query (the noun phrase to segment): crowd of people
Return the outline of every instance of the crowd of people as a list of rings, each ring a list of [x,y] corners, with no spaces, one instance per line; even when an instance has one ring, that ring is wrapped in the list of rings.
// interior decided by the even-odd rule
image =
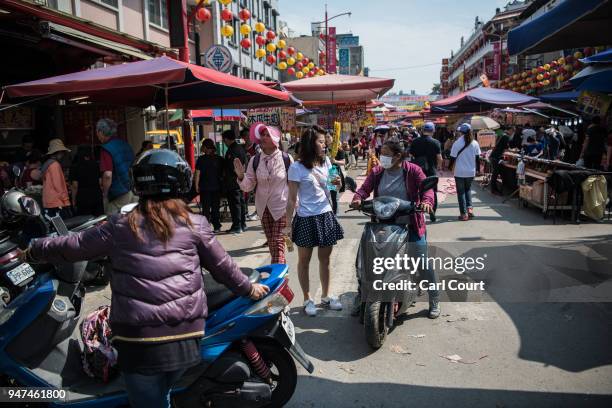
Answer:
[[[343,186],[343,172],[367,158],[376,160],[377,165],[370,166],[366,179],[353,195],[350,206],[357,209],[370,196],[389,196],[416,202],[422,210],[408,217],[409,240],[420,253],[427,257],[427,237],[426,212],[435,221],[436,191],[419,192],[418,186],[428,176],[438,175],[447,162],[453,174],[457,188],[460,220],[467,221],[475,216],[471,199],[471,184],[477,172],[481,150],[470,124],[464,123],[451,133],[439,129],[431,122],[425,123],[420,132],[415,129],[376,131],[366,128],[362,134],[354,134],[334,152],[339,145],[326,130],[315,126],[306,129],[290,153],[282,150],[280,129],[257,122],[239,132],[225,131],[221,136],[227,150],[224,156],[218,154],[218,148],[210,138],[202,142],[202,155],[198,158],[193,183],[189,166],[177,153],[144,144],[141,152],[135,155],[126,143],[117,138],[115,123],[104,118],[95,127],[102,147],[98,157],[90,148],[79,148],[69,174],[70,190],[66,184],[61,163],[69,151],[59,139],[51,140],[45,156],[24,144],[24,168],[15,182],[30,187],[35,183],[42,184],[45,212],[60,215],[69,208],[86,211],[111,213],[139,196],[138,206],[125,217],[117,217],[77,239],[76,235],[36,241],[24,256],[31,261],[80,260],[107,255],[111,257],[114,272],[111,278],[114,291],[111,312],[111,324],[116,335],[119,367],[123,371],[130,399],[142,402],[167,397],[171,384],[200,359],[199,348],[207,312],[199,265],[204,267],[237,294],[259,299],[269,292],[266,286],[249,282],[216,239],[215,234],[221,232],[220,208],[222,197],[227,200],[232,222],[227,232],[238,235],[247,229],[249,195],[254,197],[257,218],[261,221],[272,263],[287,263],[286,253],[295,243],[298,254],[297,273],[303,296],[303,311],[308,316],[317,316],[317,307],[310,288],[309,267],[316,248],[323,306],[331,310],[342,310],[342,302],[330,290],[330,260],[334,246],[344,238],[344,230],[336,216],[338,196]],[[524,129],[503,129],[491,154],[493,162],[520,140],[520,147],[529,155],[532,134]],[[587,132],[585,145],[577,156],[591,163],[601,161],[601,133],[596,120]],[[429,290],[429,315],[433,320],[441,315],[438,291]],[[202,216],[192,214],[184,198],[194,190],[199,195]],[[544,132],[547,146],[543,151],[554,152],[557,132]],[[434,270],[422,270],[421,277],[434,284],[438,279]],[[171,288],[164,284],[164,279],[174,279],[180,275],[180,284]],[[145,304],[137,313],[128,313],[126,305]],[[169,302],[176,303],[177,308],[163,307]],[[170,335],[173,341],[157,341]],[[170,327],[166,323],[169,319],[177,324]],[[136,290],[144,285],[148,291]]]
[[[13,163],[3,165],[1,179],[3,192],[15,187],[27,190],[31,195],[39,197],[45,214],[50,217],[59,216],[67,218],[77,215],[110,215],[118,213],[123,205],[134,202],[137,198],[132,194],[129,172],[136,156],[129,144],[118,136],[116,123],[112,119],[103,118],[97,122],[95,130],[100,146],[80,145],[74,153],[58,138],[51,139],[45,152],[34,148],[34,140],[28,136],[24,137],[21,148],[16,152]],[[153,148],[151,142],[144,142],[140,154]]]

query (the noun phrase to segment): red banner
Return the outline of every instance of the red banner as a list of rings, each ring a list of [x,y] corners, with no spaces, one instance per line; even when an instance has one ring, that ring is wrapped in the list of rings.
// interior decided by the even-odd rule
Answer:
[[[329,73],[336,73],[336,41],[336,27],[328,27],[327,50],[327,54],[326,58],[328,63]]]

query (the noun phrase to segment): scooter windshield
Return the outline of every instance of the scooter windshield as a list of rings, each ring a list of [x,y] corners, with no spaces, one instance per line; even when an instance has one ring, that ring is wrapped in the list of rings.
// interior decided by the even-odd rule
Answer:
[[[401,204],[401,200],[394,197],[379,197],[373,200],[373,207],[376,217],[382,220],[387,220],[393,218]]]

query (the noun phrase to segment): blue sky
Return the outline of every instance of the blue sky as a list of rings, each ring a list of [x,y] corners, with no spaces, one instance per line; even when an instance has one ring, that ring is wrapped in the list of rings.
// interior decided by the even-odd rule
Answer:
[[[323,21],[327,2],[329,17],[349,10],[353,13],[351,17],[344,16],[336,19],[329,25],[336,25],[338,33],[351,32],[359,37],[365,53],[365,65],[370,67],[370,76],[396,78],[394,91],[402,90],[408,92],[413,89],[418,93],[429,93],[433,84],[439,81],[440,62],[442,58],[450,56],[450,51],[459,49],[460,36],[469,37],[474,27],[474,20],[477,15],[485,21],[494,15],[496,7],[504,7],[509,0],[367,0],[279,0],[280,19],[288,22],[290,28],[298,34],[310,34],[310,21]],[[407,67],[422,66],[417,68]],[[437,64],[430,66],[422,65]]]

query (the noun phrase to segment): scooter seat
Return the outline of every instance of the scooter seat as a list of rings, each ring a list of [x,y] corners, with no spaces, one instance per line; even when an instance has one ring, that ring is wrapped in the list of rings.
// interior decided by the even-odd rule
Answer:
[[[71,230],[95,218],[91,215],[83,215],[81,216],[77,216],[63,220],[65,225],[68,230]]]
[[[216,281],[210,273],[204,270],[203,273],[204,288],[207,298],[208,309],[209,313],[220,308],[239,296],[235,294],[224,285]],[[251,283],[257,283],[260,279],[260,275],[257,270],[250,268],[241,268],[242,273],[247,277]]]

